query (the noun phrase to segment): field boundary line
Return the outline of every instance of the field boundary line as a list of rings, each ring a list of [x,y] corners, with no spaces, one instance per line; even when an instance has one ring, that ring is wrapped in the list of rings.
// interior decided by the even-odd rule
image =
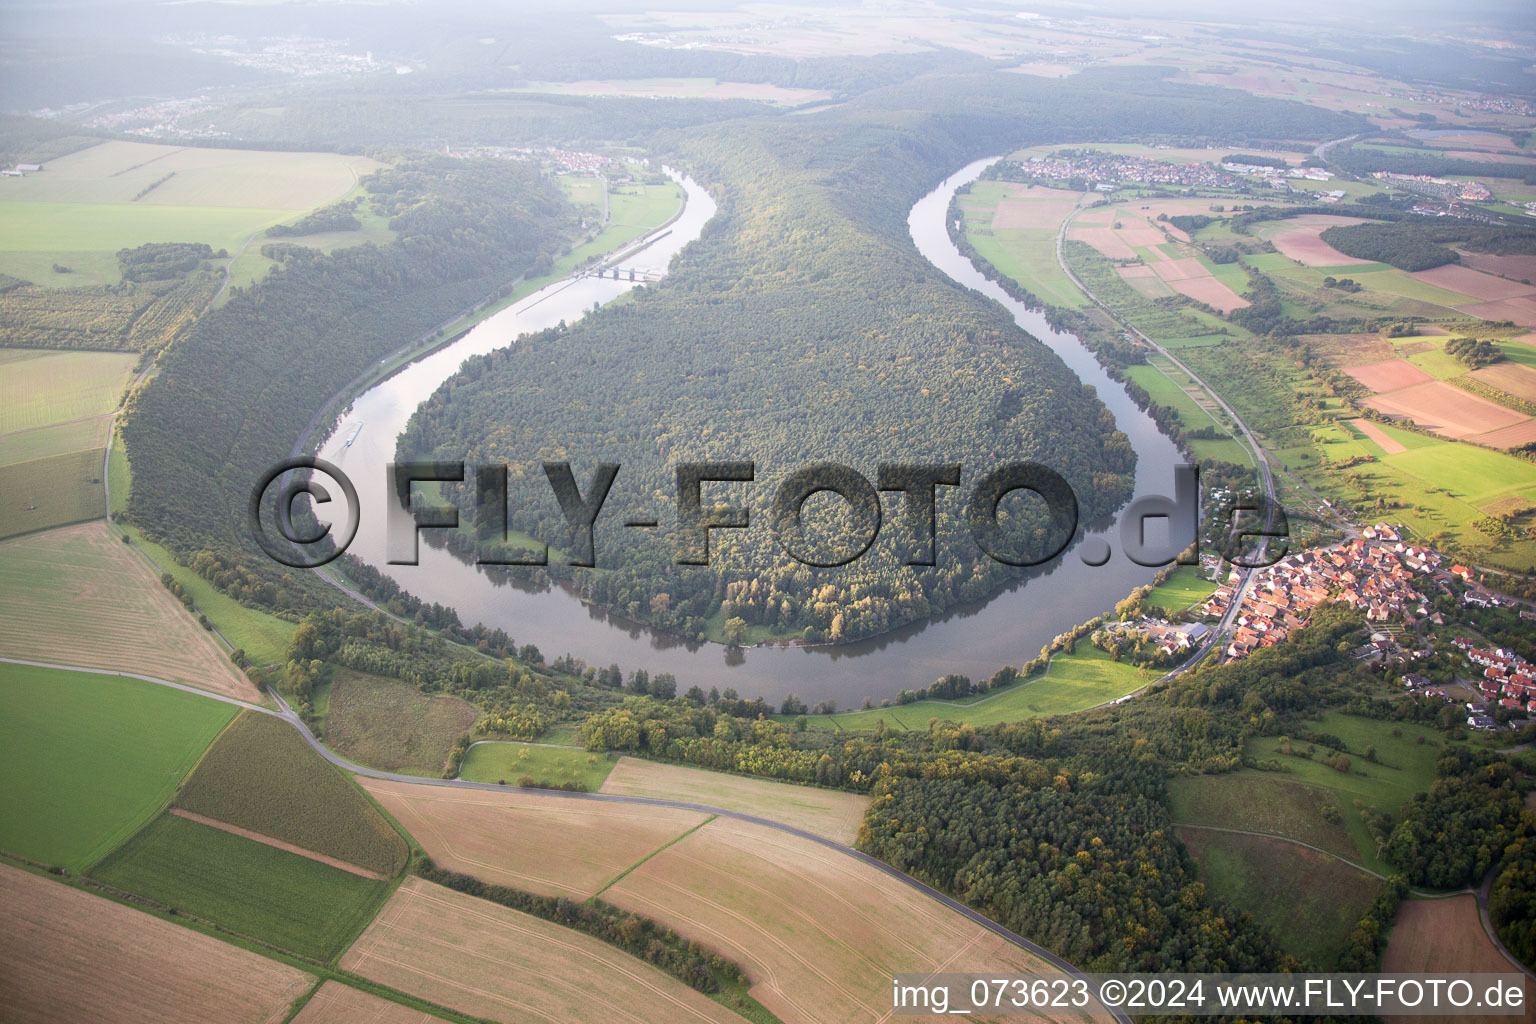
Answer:
[[[590,896],[588,901],[594,901],[604,892],[619,882],[629,874],[653,858],[719,818],[720,814],[711,814],[709,817],[653,850],[641,859],[622,871]]]
[[[230,824],[217,819],[178,807],[170,807],[169,813],[178,817],[315,861],[374,881],[389,881],[390,877],[337,858],[315,852],[271,837],[259,832]]]

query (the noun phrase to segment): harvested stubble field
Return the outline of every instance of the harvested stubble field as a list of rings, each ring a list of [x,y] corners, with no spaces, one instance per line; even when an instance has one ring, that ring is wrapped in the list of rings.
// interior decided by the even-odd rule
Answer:
[[[502,1021],[618,1022],[647,1024],[658,1021],[740,1023],[737,1014],[643,962],[599,940],[508,908],[412,878],[402,885],[367,930],[340,961],[343,969],[461,1012]]]
[[[392,877],[403,867],[409,852],[404,840],[348,780],[313,751],[289,724],[270,715],[244,711],[211,748],[176,797],[175,806]]]
[[[36,862],[81,871],[129,837],[165,805],[194,764],[236,712],[231,706],[139,680],[0,663],[0,775],[7,783],[0,791],[0,849]]]
[[[471,727],[478,716],[476,707],[454,697],[424,694],[414,686],[398,681],[338,667],[330,691],[324,738],[331,748],[356,763],[383,770],[435,777],[442,773],[456,738]]]
[[[751,814],[804,829],[846,844],[853,844],[870,798],[863,795],[777,782],[631,758],[624,756],[610,773],[600,792],[666,798],[705,805]]]
[[[335,981],[326,981],[293,1020],[291,1024],[431,1024],[442,1019]]]
[[[204,630],[129,546],[119,542],[106,524],[98,521],[0,542],[0,656],[137,672],[187,684],[253,702],[262,699],[254,686],[229,660],[212,634]]]
[[[1513,448],[1536,442],[1536,417],[1515,425],[1496,431],[1476,436],[1473,438],[1477,443],[1498,448]]]
[[[732,819],[718,818],[634,868],[603,895],[603,900],[655,919],[742,964],[753,983],[750,992],[783,1022],[882,1020],[890,1011],[890,978],[894,973],[936,971],[1052,973],[1050,966],[947,908],[858,860],[803,839]]]
[[[362,928],[388,889],[388,883],[364,878],[308,858],[168,813],[159,817],[89,872],[100,882],[299,955],[323,962],[337,954]]]
[[[91,1021],[95,1024],[193,1024],[213,1020],[235,1024],[277,1024],[285,1019],[293,1002],[312,987],[314,978],[294,968],[122,904],[0,864],[0,977],[0,1017],[11,1022]]]
[[[1224,313],[1249,306],[1249,302],[1239,296],[1222,282],[1210,276],[1189,278],[1171,282],[1171,286],[1177,291],[1197,301],[1202,302]]]
[[[707,819],[702,813],[667,808],[596,803],[512,790],[505,792],[462,790],[361,778],[362,786],[402,824],[440,867],[537,894],[587,899],[629,867]]]

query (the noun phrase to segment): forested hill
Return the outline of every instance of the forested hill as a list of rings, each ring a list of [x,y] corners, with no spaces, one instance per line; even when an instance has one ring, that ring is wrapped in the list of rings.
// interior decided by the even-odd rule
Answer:
[[[995,591],[1017,573],[981,556],[955,517],[941,524],[941,546],[935,568],[902,567],[891,539],[905,529],[894,513],[870,554],[841,570],[810,570],[783,555],[768,528],[768,502],[783,477],[817,459],[846,463],[874,480],[879,462],[959,461],[967,488],[998,463],[1032,458],[1060,471],[1072,483],[1086,516],[1114,509],[1127,495],[1133,454],[1105,411],[1052,352],[1017,329],[1002,309],[954,286],[918,255],[906,233],[910,201],[970,159],[1024,142],[1124,135],[1135,125],[1164,124],[1172,134],[1252,139],[1256,114],[1224,92],[1173,87],[1141,75],[1145,98],[1126,97],[1123,78],[1086,76],[1070,84],[1022,82],[996,75],[942,78],[884,91],[824,115],[746,121],[675,134],[665,142],[720,200],[718,218],[660,286],[596,314],[562,335],[550,334],[467,365],[414,419],[401,453],[514,464],[513,525],[567,550],[561,516],[536,462],[569,458],[584,487],[598,461],[623,465],[598,527],[599,564],[617,571],[579,574],[578,583],[595,602],[691,637],[731,617],[817,640],[869,635]],[[673,547],[660,537],[618,526],[632,515],[672,520],[675,464],[699,459],[756,461],[756,483],[713,491],[734,505],[751,493],[754,529],[716,535],[709,568],[676,568]],[[1258,105],[1283,111],[1283,138],[1322,137],[1354,122],[1290,104]],[[1020,537],[1045,525],[1020,511]],[[941,489],[941,508],[958,513],[962,501]]]
[[[155,374],[131,399],[122,433],[134,473],[129,516],[183,554],[206,548],[267,578],[288,581],[261,602],[272,603],[304,574],[286,573],[264,556],[249,557],[243,511],[251,487],[267,468],[286,457],[305,424],[336,390],[377,361],[510,281],[544,254],[558,253],[575,233],[575,216],[558,187],[530,166],[503,161],[470,162],[430,157],[401,163],[365,179],[369,202],[389,217],[398,239],[384,248],[365,245],[324,254],[297,246],[277,245],[284,266],[259,284],[235,291],[227,304],[203,317],[187,337],[166,349]]]

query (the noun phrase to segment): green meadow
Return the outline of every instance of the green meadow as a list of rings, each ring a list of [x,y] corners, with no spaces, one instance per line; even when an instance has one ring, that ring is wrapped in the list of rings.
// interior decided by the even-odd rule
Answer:
[[[1147,598],[1147,603],[1170,614],[1182,611],[1204,600],[1216,589],[1216,584],[1202,577],[1200,568],[1196,566],[1181,566],[1164,582],[1156,586]]]
[[[889,729],[926,730],[932,718],[979,726],[1074,712],[1104,704],[1144,687],[1162,674],[1112,660],[1109,655],[1083,641],[1073,654],[1056,656],[1045,673],[997,692],[958,701],[920,701],[904,705],[835,714],[807,716],[810,728],[868,730],[882,720]]]
[[[590,753],[585,750],[514,742],[489,741],[475,744],[465,757],[460,773],[461,778],[472,781],[496,783],[516,786],[524,776],[541,784],[548,783],[558,787],[568,783],[580,783],[587,791],[595,792],[601,787],[617,760],[617,753]]]

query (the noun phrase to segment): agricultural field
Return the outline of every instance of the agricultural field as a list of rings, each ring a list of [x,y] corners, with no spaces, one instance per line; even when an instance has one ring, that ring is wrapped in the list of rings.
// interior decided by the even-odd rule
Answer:
[[[590,257],[613,252],[638,239],[668,220],[681,208],[684,194],[680,186],[669,182],[655,185],[633,184],[616,186],[609,193],[609,222],[594,239],[573,249],[562,265],[576,266]],[[642,254],[636,257],[636,263],[643,265],[646,257]]]
[[[1359,267],[1376,266],[1372,261],[1347,256],[1320,239],[1320,233],[1330,227],[1365,223],[1361,218],[1335,215],[1310,214],[1283,220],[1266,222],[1253,226],[1254,233],[1262,239],[1271,242],[1280,254],[1307,267],[1325,267],[1350,272]]]
[[[57,350],[0,348],[0,441],[15,433],[105,416],[117,408],[138,356],[128,353],[61,351]]]
[[[1518,458],[1479,447],[1442,441],[1386,426],[1381,430],[1406,448],[1373,463],[1326,475],[1312,481],[1325,494],[1353,505],[1367,506],[1378,498],[1394,505],[1393,516],[1421,538],[1432,538],[1443,530],[1455,538],[1462,549],[1474,551],[1481,563],[1523,568],[1536,560],[1536,543],[1526,540],[1496,541],[1471,526],[1510,499],[1536,501],[1536,467]]]
[[[517,786],[525,778],[541,785],[560,787],[570,784],[579,785],[583,791],[595,792],[601,787],[617,761],[617,755],[610,752],[589,752],[582,748],[507,741],[487,741],[474,744],[465,757],[460,772],[460,777],[472,781]]]
[[[102,480],[104,449],[66,452],[0,467],[0,537],[9,537],[102,518],[106,511]]]
[[[176,797],[175,806],[392,877],[403,867],[408,853],[406,842],[349,781],[313,751],[291,725],[273,716],[251,711],[244,712],[210,749]]]
[[[0,467],[85,450],[93,451],[92,465],[99,458],[107,444],[113,416],[106,415],[45,427],[18,431],[0,436]]]
[[[281,1024],[293,1004],[313,986],[315,978],[295,968],[131,907],[6,865],[0,865],[0,975],[7,979],[0,1003],[5,1020],[19,1022],[90,1021],[100,1024],[195,1024],[212,1020],[234,1024]]]
[[[112,887],[175,909],[177,913],[207,921],[227,930],[320,962],[329,961],[359,933],[389,889],[388,881],[366,879],[315,860],[171,814],[163,814],[90,871],[91,877]]]
[[[988,180],[976,182],[958,197],[968,241],[984,259],[1046,304],[1078,309],[1089,302],[1060,268],[1055,256],[1055,239],[1058,227],[1077,207],[1078,193],[1022,184]]]
[[[541,1019],[564,1021],[600,1020],[638,1024],[653,1022],[739,1022],[736,1013],[647,964],[599,940],[505,907],[413,878],[403,883],[363,935],[341,959],[342,969],[467,1014],[499,1020],[520,1020],[536,1013]]]
[[[951,969],[981,972],[1054,973],[1044,962],[864,863],[806,840],[728,818],[717,818],[639,864],[603,894],[604,901],[655,919],[742,964],[753,984],[749,993],[785,1023],[878,1019],[890,1011],[889,978],[893,973]]]
[[[600,792],[627,795],[661,797],[741,812],[792,825],[852,846],[870,799],[863,795],[751,778],[623,756],[609,775]]]
[[[1482,928],[1475,898],[1472,893],[1436,899],[1406,900],[1400,904],[1382,961],[1382,973],[1473,972],[1485,973],[1515,971],[1516,967],[1503,957]],[[1514,1019],[1509,1016],[1465,1016],[1457,1019],[1474,1024],[1493,1024]],[[1383,1018],[1396,1024],[1418,1021],[1424,1018],[1403,1016]]]
[[[1272,933],[1281,949],[1320,970],[1332,969],[1356,925],[1378,894],[1384,883],[1331,857],[1282,840],[1180,827],[1176,833],[1198,864],[1198,876],[1213,895],[1247,911]]]
[[[1191,382],[1186,374],[1161,357],[1153,356],[1146,363],[1130,366],[1125,372],[1127,377],[1142,387],[1154,402],[1177,411],[1181,424],[1187,429],[1194,430],[1212,427],[1228,432],[1227,419],[1204,390]],[[1216,460],[1238,465],[1251,464],[1253,460],[1244,445],[1229,433],[1228,437],[1217,439],[1195,439],[1189,443],[1199,460]]]
[[[1225,313],[1250,305],[1240,294],[1248,287],[1247,277],[1237,263],[1217,265],[1187,243],[1188,235],[1178,227],[1155,220],[1158,213],[1178,214],[1209,206],[1203,201],[1196,202],[1147,204],[1134,200],[1128,204],[1092,210],[1079,215],[1075,224],[1099,223],[1094,227],[1072,227],[1068,236],[1088,243],[1109,259],[1134,262],[1118,267],[1119,276],[1146,298],[1161,298],[1178,292]]]
[[[359,783],[409,832],[440,867],[541,895],[565,895],[581,901],[594,895],[631,866],[701,824],[708,817],[703,813],[667,808],[599,803],[512,790],[505,792],[462,790],[363,778]]]
[[[173,796],[177,787],[236,712],[229,705],[139,680],[0,663],[0,703],[7,711],[0,718],[0,770],[8,784],[0,790],[0,850],[45,865],[55,865],[79,873],[148,822]]]
[[[1503,430],[1526,420],[1530,417],[1442,381],[1430,381],[1381,394],[1364,403],[1392,419],[1403,418],[1422,428],[1450,438],[1457,439]]]
[[[237,649],[244,650],[251,661],[258,665],[280,665],[286,661],[286,651],[296,624],[242,604],[220,591],[190,568],[177,562],[171,552],[150,540],[134,527],[123,527],[136,546],[153,562],[151,568],[156,577],[168,571],[194,604]],[[114,506],[119,502],[119,479],[111,476]],[[125,456],[123,469],[127,469]]]
[[[431,1024],[443,1019],[336,981],[327,980],[293,1019],[292,1024]]]
[[[472,726],[480,712],[467,702],[452,697],[425,694],[408,683],[337,667],[331,680],[323,737],[329,747],[353,762],[383,770],[433,777],[441,776],[455,740]]]
[[[119,282],[116,266],[91,257],[150,242],[202,242],[234,254],[254,233],[343,197],[355,187],[358,177],[380,166],[369,158],[339,154],[219,149],[115,141],[102,143],[47,162],[43,171],[0,183],[0,233],[6,238],[0,256],[0,270],[52,288]],[[50,270],[53,263],[82,268],[86,273],[57,274]],[[37,273],[43,259],[50,265],[49,273]]]
[[[1003,690],[973,698],[956,701],[922,701],[886,708],[807,716],[810,728],[873,729],[877,720],[883,720],[888,728],[925,731],[933,718],[978,726],[1074,712],[1105,704],[1148,685],[1162,674],[1111,660],[1109,655],[1083,642],[1074,654],[1054,656],[1046,672]]]
[[[0,496],[0,538],[99,517],[107,512],[101,496],[101,471],[113,416],[138,357],[129,353],[0,348]]]
[[[600,211],[602,207],[604,178],[594,176],[569,174],[559,176],[558,181],[567,197],[573,204],[590,207]]]
[[[144,673],[254,702],[261,699],[254,685],[232,664],[212,634],[202,628],[143,561],[102,522],[72,526],[0,542],[0,656]]]

